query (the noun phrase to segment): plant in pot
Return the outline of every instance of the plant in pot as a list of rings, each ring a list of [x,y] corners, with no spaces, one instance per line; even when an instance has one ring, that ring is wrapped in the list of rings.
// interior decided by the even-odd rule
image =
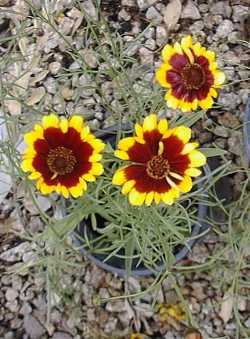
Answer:
[[[62,234],[72,234],[75,243],[84,254],[103,268],[122,275],[133,273],[135,275],[148,275],[162,270],[185,257],[190,249],[207,227],[205,222],[208,204],[205,187],[211,175],[206,170],[196,191],[192,191],[193,179],[201,175],[201,168],[206,164],[206,157],[201,151],[197,150],[198,144],[190,141],[191,129],[183,125],[169,126],[166,119],[157,120],[157,114],[150,114],[143,121],[142,125],[137,123],[133,134],[129,131],[123,131],[127,136],[119,140],[115,152],[111,146],[115,147],[117,131],[109,130],[102,133],[102,140],[95,137],[84,123],[80,116],[73,116],[69,120],[52,115],[43,118],[42,124],[36,124],[33,131],[25,135],[25,140],[28,145],[21,168],[26,172],[30,172],[29,178],[37,180],[37,187],[44,195],[55,191],[64,197],[62,204],[68,209],[64,219],[59,222],[57,230]],[[101,165],[102,153],[106,143],[104,157]],[[117,185],[122,185],[121,193]]]

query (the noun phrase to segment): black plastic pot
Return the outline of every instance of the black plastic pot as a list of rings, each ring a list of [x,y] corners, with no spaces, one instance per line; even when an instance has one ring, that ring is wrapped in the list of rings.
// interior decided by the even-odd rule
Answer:
[[[250,98],[248,98],[248,99],[245,112],[244,123],[243,131],[244,137],[245,150],[248,162],[250,165]]]
[[[82,220],[79,226],[78,230],[74,231],[72,235],[73,243],[79,248],[80,252],[102,269],[111,272],[120,276],[126,276],[125,264],[125,260],[118,256],[113,256],[107,260],[108,254],[94,253],[89,252],[88,249],[84,248],[84,244],[83,240],[85,235],[87,234],[88,239],[94,240],[101,235],[92,229],[90,220]],[[177,263],[186,257],[196,242],[200,240],[199,236],[209,229],[210,226],[204,222],[208,212],[208,205],[199,204],[198,209],[198,222],[193,226],[191,235],[185,246],[181,247],[176,250],[175,257],[176,258],[175,263]],[[165,263],[161,263],[154,269],[148,269],[141,263],[137,266],[137,261],[133,259],[132,266],[131,275],[136,276],[149,276],[153,274],[158,273],[166,269]],[[116,137],[116,128],[109,128],[95,135],[114,146]],[[97,217],[98,227],[102,226],[104,222],[101,217]],[[204,169],[206,173],[210,172],[208,167]],[[125,125],[123,130],[127,130],[129,126]],[[80,235],[82,239],[78,239]],[[124,255],[124,253],[120,253],[118,254]]]

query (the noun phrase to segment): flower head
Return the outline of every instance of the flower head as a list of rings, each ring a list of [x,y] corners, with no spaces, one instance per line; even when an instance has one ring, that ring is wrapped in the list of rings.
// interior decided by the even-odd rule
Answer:
[[[198,43],[193,44],[191,35],[182,39],[180,45],[177,41],[173,46],[167,45],[163,48],[162,53],[163,64],[160,67],[156,72],[156,79],[162,86],[169,89],[165,96],[165,99],[169,107],[175,109],[180,108],[183,112],[195,110],[200,106],[203,109],[207,109],[212,107],[214,100],[217,96],[217,89],[221,87],[225,80],[225,74],[217,69],[217,65],[215,59],[215,52],[207,50]]]
[[[141,205],[145,202],[146,205],[150,205],[154,201],[158,203],[162,201],[170,206],[181,193],[191,191],[192,185],[191,177],[199,176],[201,172],[197,167],[203,166],[206,162],[206,158],[200,151],[196,150],[198,144],[193,142],[189,142],[191,135],[191,129],[184,126],[179,126],[168,130],[168,122],[164,119],[157,122],[157,114],[151,114],[145,118],[142,126],[135,124],[135,136],[121,139],[118,144],[118,150],[115,151],[115,155],[121,159],[131,161],[128,165],[117,170],[113,178],[113,185],[123,185],[122,190],[122,194],[129,194],[129,200],[132,205]]]
[[[29,179],[37,180],[37,188],[44,194],[48,194],[54,191],[61,194],[67,199],[70,194],[74,197],[80,197],[87,188],[86,181],[95,181],[95,176],[101,175],[103,171],[103,166],[99,162],[103,156],[99,153],[106,147],[103,142],[90,133],[89,127],[84,125],[83,118],[79,116],[72,116],[69,120],[65,118],[59,119],[56,115],[52,114],[44,117],[41,124],[36,124],[31,132],[24,135],[24,140],[28,146],[23,155],[23,160],[21,166],[24,172],[30,172]]]
[[[159,308],[159,312],[160,320],[163,322],[168,320],[169,318],[169,316],[179,321],[186,320],[187,316],[184,308],[182,304],[180,303],[179,303],[175,305],[173,304],[161,304]]]
[[[139,333],[132,333],[130,337],[130,339],[143,339],[143,336]]]

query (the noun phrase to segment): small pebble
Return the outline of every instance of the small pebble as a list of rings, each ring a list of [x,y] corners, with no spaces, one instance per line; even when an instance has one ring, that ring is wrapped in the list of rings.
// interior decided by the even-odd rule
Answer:
[[[12,288],[8,288],[5,294],[6,300],[12,302],[10,301],[14,301],[18,296],[18,292]]]

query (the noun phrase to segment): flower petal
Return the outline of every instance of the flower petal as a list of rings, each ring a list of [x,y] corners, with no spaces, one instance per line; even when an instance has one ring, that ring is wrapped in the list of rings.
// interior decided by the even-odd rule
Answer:
[[[185,172],[186,175],[193,177],[197,177],[201,175],[202,173],[202,171],[196,168],[188,168]]]
[[[174,203],[174,199],[173,195],[171,191],[169,191],[169,192],[161,194],[161,198],[164,203],[168,205],[172,205]]]
[[[135,143],[135,138],[133,137],[129,137],[121,139],[118,143],[118,148],[121,150],[126,151],[130,149]]]
[[[167,64],[162,64],[156,71],[156,72],[155,76],[157,81],[158,81],[160,85],[167,88],[171,87],[171,86],[167,80],[167,71],[171,69],[171,66]]]
[[[165,134],[168,129],[168,121],[165,119],[161,119],[158,124],[158,129],[161,134]]]
[[[199,144],[195,142],[191,142],[193,143],[189,143],[185,144],[183,149],[181,153],[181,154],[185,155],[183,154],[187,154],[189,153],[193,150],[199,146]]]
[[[159,204],[161,200],[161,194],[157,192],[155,192],[154,196],[154,200],[156,204]]]
[[[181,192],[185,193],[189,192],[192,188],[192,181],[190,177],[186,175],[184,178],[184,180],[179,183],[178,186],[181,191]]]
[[[177,136],[184,144],[186,143],[190,140],[192,132],[190,128],[185,126],[178,126],[173,129],[173,135]]]
[[[92,147],[94,148],[95,152],[99,153],[99,152],[103,151],[105,147],[105,143],[103,142],[99,139],[96,139],[94,136],[94,139],[89,142]]]
[[[31,180],[35,180],[40,178],[42,174],[39,172],[33,172],[27,177]]]
[[[135,184],[136,183],[135,180],[130,180],[126,182],[125,182],[122,188],[122,194],[126,195],[127,194],[131,191]]]
[[[144,132],[151,131],[157,128],[157,115],[155,114],[151,114],[146,117],[145,118],[143,122],[143,130]]]
[[[175,49],[169,44],[167,44],[163,49],[161,53],[161,54],[163,61],[167,62],[175,52]]]
[[[90,162],[97,162],[102,160],[102,154],[96,153],[94,154],[92,154],[89,159]]]
[[[61,186],[61,192],[65,199],[66,197],[66,199],[69,198],[69,191],[67,187],[63,186]]]
[[[183,55],[183,52],[181,46],[179,42],[175,42],[174,44],[174,48],[177,53],[181,55],[182,53]]]
[[[63,133],[67,133],[68,131],[68,120],[65,118],[61,118],[60,123],[60,128]]]
[[[89,173],[87,173],[83,175],[82,178],[87,181],[90,182],[94,182],[95,180],[95,176]]]
[[[42,194],[46,195],[49,194],[54,190],[54,186],[47,185],[47,184],[43,182],[43,183],[40,184],[39,189],[40,190]]]
[[[206,99],[202,100],[199,101],[199,104],[202,109],[208,109],[212,107],[214,102],[213,98],[210,96],[209,95]]]
[[[126,167],[118,169],[113,176],[112,183],[114,185],[121,185],[125,183],[126,181],[126,177],[124,169],[128,166],[126,166]]]
[[[73,115],[69,121],[69,127],[72,127],[79,132],[81,132],[83,123],[84,121],[82,116],[75,115],[74,117]]]
[[[150,206],[152,203],[154,199],[154,194],[156,194],[152,191],[148,193],[147,194],[145,200],[145,204],[148,206]]]
[[[143,139],[143,130],[142,126],[137,123],[136,122],[134,129],[135,127],[135,132],[138,137],[138,138]]]
[[[79,183],[77,186],[71,187],[69,189],[70,194],[75,198],[77,198],[83,195],[83,188],[81,184]]]
[[[144,202],[146,197],[146,193],[141,193],[136,190],[137,189],[132,189],[132,191],[130,191],[129,196],[129,201],[131,205],[137,206],[141,206]]]
[[[39,137],[38,133],[37,133],[34,131],[30,132],[29,132],[24,135],[24,140],[27,145],[32,146],[33,146],[34,142],[38,139],[39,139]]]
[[[90,133],[90,129],[89,126],[86,126],[82,129],[81,134],[81,139],[84,140],[85,140]]]
[[[46,129],[50,127],[58,127],[59,121],[58,117],[54,114],[51,114],[47,116],[44,116],[42,121],[44,129]]]
[[[213,70],[213,74],[215,78],[214,80],[214,84],[217,88],[217,86],[221,86],[225,81],[225,73],[222,72],[218,70],[214,71]]]
[[[104,169],[101,163],[92,163],[92,166],[89,172],[89,173],[93,175],[98,176],[102,174],[103,174],[104,170]]]
[[[120,150],[116,150],[114,153],[115,156],[123,160],[128,160],[129,158],[129,156],[127,152]]]
[[[192,45],[192,39],[191,35],[190,35],[183,37],[181,40],[181,47],[184,48],[190,48]]]
[[[167,102],[168,107],[170,108],[177,109],[179,104],[179,100],[175,97],[173,95],[171,90],[170,90],[166,93],[165,97],[164,97]]]
[[[206,159],[205,155],[201,152],[197,150],[192,150],[188,155],[188,156],[190,160],[190,167],[200,167],[206,164]]]
[[[34,169],[32,164],[33,160],[31,159],[26,159],[22,161],[21,165],[21,169],[25,172],[33,171]]]

